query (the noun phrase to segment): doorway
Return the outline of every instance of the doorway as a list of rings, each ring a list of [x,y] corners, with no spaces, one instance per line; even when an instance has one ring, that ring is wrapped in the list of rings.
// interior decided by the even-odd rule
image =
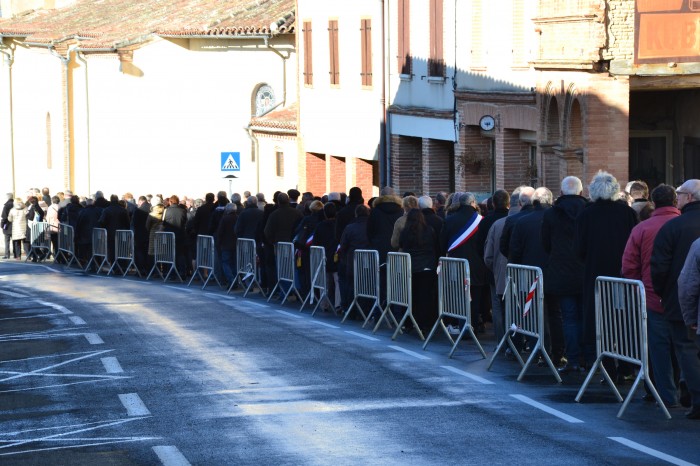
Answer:
[[[629,148],[629,180],[642,180],[646,182],[650,190],[662,183],[670,183],[669,174],[667,168],[670,161],[672,147],[671,142],[672,133],[669,131],[648,131],[644,132],[630,131]],[[700,162],[697,167],[700,168]]]

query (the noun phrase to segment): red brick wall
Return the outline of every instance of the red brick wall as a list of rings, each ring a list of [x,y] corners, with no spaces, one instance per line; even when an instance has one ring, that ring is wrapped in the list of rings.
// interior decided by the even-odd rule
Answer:
[[[306,153],[306,176],[307,180],[306,185],[306,190],[311,192],[315,195],[322,196],[326,189],[326,156],[322,154]]]
[[[501,137],[497,138],[497,143],[496,152],[503,155],[503,184],[497,184],[497,187],[505,189],[511,193],[517,187],[521,185],[531,183],[528,174],[530,144],[520,139],[520,134],[519,130],[505,129],[500,133]]]
[[[421,192],[423,180],[422,173],[422,139],[418,138],[392,135],[391,156],[391,183],[396,192],[400,195],[407,191]]]
[[[481,137],[480,130],[477,126],[466,126],[460,133],[460,143],[457,150],[455,149],[455,191],[486,192],[491,192],[491,171],[490,167],[482,167],[477,170],[470,166],[463,167],[460,161],[461,157],[470,152],[481,155],[489,154],[491,150],[491,138]]]
[[[451,191],[454,186],[453,176],[454,144],[450,141],[445,141],[430,139],[423,139],[422,144],[422,184],[421,189],[415,193],[420,195],[424,194],[433,196],[440,191]]]
[[[354,186],[359,187],[362,191],[365,201],[369,200],[372,196],[373,190],[374,171],[373,163],[366,160],[356,158],[354,159],[355,167],[355,179]]]
[[[344,157],[330,156],[330,187],[329,192],[346,192],[346,162]]]

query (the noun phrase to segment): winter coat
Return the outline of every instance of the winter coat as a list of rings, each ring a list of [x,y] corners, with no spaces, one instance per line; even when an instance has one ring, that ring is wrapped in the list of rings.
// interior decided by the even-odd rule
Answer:
[[[533,205],[527,204],[529,205],[522,206],[518,212],[513,214],[508,215],[502,233],[499,247],[501,252],[507,258],[509,255],[510,237],[514,226],[522,217],[532,212],[534,209]]]
[[[135,245],[147,245],[149,240],[149,232],[145,225],[150,212],[150,203],[144,202],[135,210],[133,215],[131,218],[131,223],[130,227],[134,234],[134,239]]]
[[[0,226],[1,226],[5,235],[11,236],[12,232],[12,225],[8,220],[8,216],[13,207],[14,203],[13,199],[9,199],[4,205],[3,207]]]
[[[681,215],[669,221],[661,227],[654,241],[651,262],[651,277],[654,290],[662,299],[664,310],[664,317],[671,321],[683,321],[678,296],[678,278],[682,269],[691,246],[700,235],[700,200],[685,205],[681,210]]]
[[[21,201],[14,204],[14,207],[10,211],[8,215],[8,222],[12,222],[12,240],[22,240],[26,238],[26,233],[28,221],[27,222],[26,210],[24,205]]]
[[[268,243],[273,244],[280,242],[292,242],[294,229],[298,222],[303,218],[303,214],[298,210],[286,204],[287,205],[279,205],[269,216],[267,223],[264,228],[264,235]]]
[[[542,271],[543,277],[544,292],[549,292],[550,285],[548,284],[549,275],[547,267],[549,260],[549,255],[544,248],[540,237],[542,228],[543,218],[547,210],[551,209],[550,204],[537,204],[530,214],[523,217],[517,221],[513,228],[509,245],[509,252],[508,263],[539,267]]]
[[[248,206],[241,211],[238,218],[235,229],[235,233],[238,238],[255,239],[258,228],[264,214],[257,206]]]
[[[353,222],[355,218],[355,209],[362,203],[355,201],[350,201],[341,209],[337,213],[335,219],[335,232],[336,240],[339,241],[346,226]]]
[[[223,216],[219,224],[216,234],[216,243],[219,250],[235,252],[236,248],[236,242],[237,238],[235,232],[235,228],[238,218],[237,212],[233,211]]]
[[[308,240],[314,234],[317,227],[325,218],[323,210],[321,210],[305,217],[299,222],[294,231],[294,240],[296,249],[308,251],[309,247],[307,244]]]
[[[213,202],[209,202],[198,207],[195,213],[191,226],[195,239],[197,235],[208,235],[210,218],[211,214],[214,210],[215,206]]]
[[[84,207],[80,204],[71,202],[63,208],[64,209],[59,208],[59,219],[60,223],[67,224],[71,226],[75,230],[77,226],[77,222],[80,212]]]
[[[58,217],[58,204],[52,204],[47,208],[46,221],[49,223],[51,232],[56,234],[58,231],[59,220]]]
[[[155,235],[157,231],[162,231],[162,226],[163,222],[162,219],[164,210],[164,206],[161,204],[159,204],[152,206],[151,211],[146,221],[146,229],[149,233],[148,255],[155,255]]]
[[[369,217],[358,217],[344,229],[340,242],[339,257],[339,266],[344,267],[349,277],[353,277],[354,261],[354,252],[358,249],[370,249],[370,243],[367,234],[367,225]]]
[[[403,214],[402,201],[398,196],[390,195],[377,197],[374,202],[367,221],[367,236],[370,242],[369,249],[378,250],[380,263],[386,262],[387,252],[392,251],[391,240],[395,223]]]
[[[98,220],[98,224],[101,228],[105,228],[107,230],[110,243],[113,243],[116,230],[126,230],[130,229],[130,221],[127,210],[119,205],[116,202],[112,203],[111,201],[109,206],[103,210]]]
[[[324,220],[318,224],[314,233],[313,246],[320,246],[324,248],[326,260],[326,270],[329,274],[337,271],[337,263],[334,259],[338,244],[335,236],[336,228],[336,219],[334,218]]]
[[[163,231],[168,232],[174,232],[176,243],[184,244],[185,238],[185,228],[187,220],[187,211],[185,207],[180,204],[175,205],[171,205],[164,210],[163,221]]]
[[[620,277],[624,249],[630,234],[637,222],[637,214],[625,203],[621,203],[616,201],[600,199],[587,205],[578,216],[576,221],[575,248],[578,258],[584,263],[583,300],[583,339],[588,344],[592,344],[595,340],[595,283],[598,276]]]
[[[493,274],[497,294],[503,295],[505,291],[506,281],[505,279],[508,260],[500,251],[500,239],[506,220],[505,216],[492,224],[488,232],[486,242],[484,249],[484,261],[485,265]]]
[[[75,237],[75,243],[78,244],[85,245],[92,244],[92,236],[94,228],[98,227],[98,223],[102,213],[102,209],[93,204],[87,206],[81,210],[78,216],[76,228],[74,233]]]
[[[700,239],[693,242],[689,251],[678,279],[678,293],[679,303],[685,325],[690,326],[698,324],[700,311]],[[697,329],[695,333],[700,334],[700,329]]]
[[[483,259],[483,250],[479,250],[477,239],[478,230],[465,242],[447,254],[448,248],[452,242],[456,240],[476,211],[472,206],[466,205],[462,205],[455,211],[448,213],[445,219],[440,237],[440,253],[444,256],[463,258],[468,259],[470,270],[470,277],[471,285],[476,287],[488,285],[487,272]]]
[[[400,235],[399,240],[400,251],[407,253],[411,256],[411,270],[413,274],[428,270],[435,271],[437,267],[438,255],[435,245],[436,243],[434,229],[427,224],[423,231],[420,239],[413,237],[413,233],[403,229]]]
[[[654,292],[651,276],[651,260],[655,238],[662,226],[670,220],[679,216],[680,212],[675,206],[656,208],[652,213],[650,218],[635,226],[630,235],[622,259],[622,276],[630,279],[641,280],[645,286],[646,303],[647,309],[660,313],[664,312],[660,296]]]
[[[555,202],[552,208],[545,211],[542,222],[541,233],[541,239],[544,250],[549,254],[549,260],[547,265],[548,275],[545,282],[549,293],[560,296],[570,296],[581,295],[584,272],[584,265],[577,255],[574,247],[576,219],[588,203],[584,197],[576,195],[562,195]]]

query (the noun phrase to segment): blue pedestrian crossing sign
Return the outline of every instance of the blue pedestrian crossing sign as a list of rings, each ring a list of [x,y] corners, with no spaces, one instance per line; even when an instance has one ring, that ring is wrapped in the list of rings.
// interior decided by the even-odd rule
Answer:
[[[240,172],[240,152],[221,152],[221,172]]]

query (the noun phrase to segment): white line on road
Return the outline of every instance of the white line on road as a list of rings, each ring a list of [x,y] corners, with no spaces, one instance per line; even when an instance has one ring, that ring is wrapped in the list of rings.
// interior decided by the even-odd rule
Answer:
[[[357,332],[351,331],[346,331],[346,333],[365,339],[372,341],[379,341],[379,339],[366,335]]]
[[[154,446],[153,449],[156,454],[164,466],[190,466],[190,464],[187,460],[178,449],[174,446]]]
[[[227,295],[216,294],[211,292],[205,292],[204,295],[213,299],[219,299],[226,298],[230,299],[232,298]]]
[[[696,466],[694,464],[661,452],[632,441],[623,437],[607,437],[630,448],[631,448],[673,464],[681,466]]]
[[[102,344],[104,344],[104,341],[100,338],[98,334],[94,333],[85,333],[84,335],[88,342],[93,345]]]
[[[311,322],[318,325],[324,326],[329,328],[338,329],[339,327],[334,325],[319,321],[315,320],[312,320]]]
[[[449,371],[462,376],[483,384],[496,384],[489,380],[462,370],[456,368],[451,366],[440,366]]]
[[[100,359],[107,373],[122,373],[124,372],[116,357],[106,357]]]
[[[287,315],[287,316],[299,319],[303,317],[300,315],[291,313],[286,311],[280,310],[276,310],[276,312]]]
[[[257,307],[264,308],[268,308],[269,306],[265,304],[258,303],[250,301],[246,301],[246,305],[251,305]]]
[[[511,396],[527,404],[557,417],[570,423],[582,423],[585,422],[581,420],[549,407],[530,398],[523,395],[515,394],[511,394]]]
[[[81,317],[75,316],[69,316],[69,318],[73,324],[78,325],[86,325],[86,323]]]
[[[417,359],[423,360],[427,360],[431,359],[430,357],[408,350],[398,346],[390,345],[389,344],[389,348],[390,348],[403,353],[411,356]]]
[[[140,398],[137,393],[131,393],[127,394],[118,394],[120,400],[126,409],[128,416],[132,417],[139,416],[145,416],[150,415],[150,412]]]
[[[164,287],[172,289],[179,291],[185,291],[183,292],[193,293],[194,291],[190,289],[176,286],[168,285],[164,285]]]
[[[22,298],[26,298],[29,296],[22,294],[9,291],[0,290],[0,294],[6,295],[11,297]]]
[[[57,310],[62,313],[65,314],[72,314],[72,312],[63,306],[53,303],[40,300],[35,300],[35,302],[44,306],[50,307]]]

